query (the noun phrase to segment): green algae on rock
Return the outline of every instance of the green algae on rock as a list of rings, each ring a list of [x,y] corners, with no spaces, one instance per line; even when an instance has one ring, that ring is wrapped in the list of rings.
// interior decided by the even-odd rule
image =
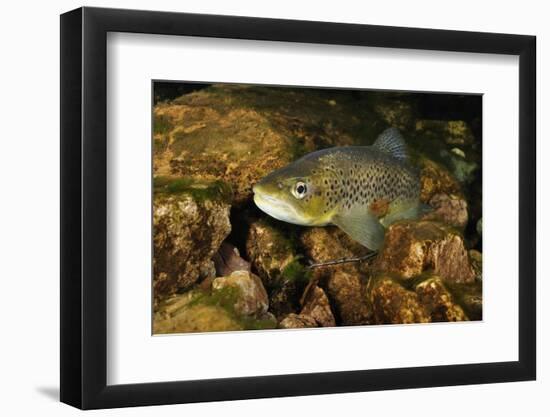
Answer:
[[[215,268],[211,259],[231,230],[229,215],[230,206],[223,187],[218,184],[200,183],[180,180],[170,181],[163,179],[155,184],[155,191],[153,199],[153,286],[155,302],[178,291],[189,288],[200,279],[215,276]]]
[[[170,333],[205,332],[218,331],[274,329],[277,324],[275,317],[267,312],[269,300],[260,280],[258,277],[246,271],[236,271],[226,277],[219,277],[211,281],[211,286],[206,288],[195,288],[182,294],[178,294],[170,297],[160,303],[156,311],[153,322],[153,330],[155,334]]]
[[[198,295],[196,292],[190,291],[184,294],[176,295],[171,297],[162,302],[155,313],[153,323],[153,334],[180,333],[220,331],[243,330],[243,326],[235,319],[231,313],[224,308],[218,305],[214,305],[193,303]]]
[[[270,311],[279,318],[296,311],[299,307],[299,301],[301,292],[310,279],[309,271],[302,265],[294,243],[283,231],[274,226],[272,222],[263,219],[250,221],[248,233],[246,239],[246,254],[252,265],[253,270],[257,272],[264,284],[269,294],[270,301]]]

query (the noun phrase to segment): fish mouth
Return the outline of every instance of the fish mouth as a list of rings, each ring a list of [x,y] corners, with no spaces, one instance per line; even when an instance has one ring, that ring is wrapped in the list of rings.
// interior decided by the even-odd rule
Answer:
[[[258,208],[270,216],[275,218],[275,219],[298,225],[306,225],[307,223],[296,211],[292,205],[282,200],[272,196],[264,192],[261,192],[257,186],[253,187],[254,195],[254,201]]]

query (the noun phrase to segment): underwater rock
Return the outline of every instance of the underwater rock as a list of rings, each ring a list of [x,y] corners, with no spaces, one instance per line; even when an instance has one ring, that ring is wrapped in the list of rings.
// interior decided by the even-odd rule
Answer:
[[[366,263],[349,263],[335,266],[317,268],[313,269],[313,279],[324,287],[333,303],[337,317],[342,324],[347,325],[368,324],[372,315],[371,310],[364,296],[365,289],[364,274],[368,267]],[[306,255],[313,263],[320,263],[343,258],[361,257],[367,254],[369,250],[353,240],[341,230],[335,227],[316,227],[306,229],[302,234],[300,239]]]
[[[262,279],[266,286],[271,287],[277,284],[281,281],[281,274],[290,263],[292,263],[296,256],[295,250],[291,242],[281,230],[271,225],[270,221],[265,219],[257,220],[251,222],[246,240],[246,254],[254,269]]]
[[[404,221],[393,224],[387,230],[383,246],[373,265],[377,270],[395,274],[402,278],[410,279],[428,270],[441,277],[445,282],[460,283],[467,283],[475,281],[475,272],[471,264],[469,256],[464,244],[463,237],[454,229],[437,222],[421,220],[419,221]]]
[[[307,272],[298,260],[294,246],[290,239],[286,237],[282,230],[276,228],[266,219],[251,221],[246,241],[246,253],[252,264],[253,268],[261,278],[269,294],[270,304],[270,310],[279,318],[298,310],[301,291],[309,279]]]
[[[357,272],[351,273],[345,270],[338,269],[331,274],[328,280],[327,285],[328,294],[331,300],[333,300],[336,312],[340,319],[342,325],[358,325],[371,324],[372,316],[372,311],[371,307],[366,301],[365,292],[366,294],[366,287],[361,276]]]
[[[462,196],[462,188],[460,184],[444,166],[430,159],[421,156],[417,162],[420,168],[421,192],[420,198],[422,202],[427,203],[437,194],[442,194]]]
[[[311,285],[306,290],[303,299],[303,307],[300,314],[312,317],[320,327],[328,327],[335,326],[335,321],[334,316],[331,310],[330,303],[323,289],[315,285]]]
[[[482,253],[474,249],[473,249],[469,251],[469,254],[472,265],[475,272],[475,276],[477,281],[482,281]]]
[[[439,140],[443,140],[450,145],[469,145],[473,143],[475,139],[470,126],[464,120],[452,120],[448,121],[442,120],[418,120],[415,127],[417,132],[420,132],[426,136],[432,138]]]
[[[215,273],[212,257],[231,230],[229,218],[230,204],[223,187],[218,183],[198,183],[180,179],[170,180],[164,178],[155,180],[155,189],[153,207],[153,242],[154,246],[153,279],[153,286],[155,302],[179,290],[188,288],[200,279],[213,277]]]
[[[412,104],[408,102],[395,97],[388,97],[388,93],[378,95],[372,94],[375,97],[373,107],[375,113],[385,121],[388,126],[396,127],[402,131],[409,131],[415,127],[415,117],[416,115]]]
[[[225,276],[230,274],[235,271],[250,271],[250,263],[246,261],[241,257],[238,249],[234,246],[227,242],[223,242],[218,250],[214,255],[212,259],[214,263],[217,276]]]
[[[431,318],[429,314],[421,304],[418,295],[413,291],[408,290],[392,277],[383,274],[370,279],[368,297],[373,309],[374,324],[393,324],[416,323],[423,323],[430,322]]]
[[[313,262],[318,263],[343,258],[358,257],[366,255],[370,252],[368,249],[351,238],[344,232],[337,227],[329,226],[327,227],[311,227],[304,230],[300,237],[300,241],[305,251],[305,255]],[[356,264],[349,264],[342,266],[356,266]],[[340,269],[338,267],[333,269]]]
[[[480,237],[481,235],[482,237],[482,232],[483,228],[482,223],[482,218],[479,218],[479,219],[476,224],[476,230]]]
[[[416,293],[421,304],[430,316],[432,322],[441,322],[462,321],[469,320],[461,306],[455,303],[451,293],[440,278],[436,276],[432,276],[417,284],[415,288]]]
[[[286,316],[279,324],[279,328],[293,328],[316,327],[332,327],[336,325],[335,320],[330,307],[330,303],[323,289],[315,285],[310,285],[306,290],[303,301],[303,308],[299,314],[292,313]]]
[[[461,284],[446,284],[449,289],[452,293],[455,300],[463,309],[471,321],[472,320],[482,320],[483,297],[482,294],[482,281],[477,281],[473,283]]]
[[[425,220],[437,220],[452,226],[463,230],[466,226],[468,222],[468,204],[461,196],[445,194],[439,193],[441,194],[436,194],[430,199],[429,204],[434,210],[421,217]]]
[[[249,315],[261,316],[268,312],[269,301],[266,291],[259,277],[247,271],[235,271],[228,276],[215,278],[212,283],[212,287],[213,293],[230,288],[238,290],[238,295],[233,306],[235,312],[241,315]]]
[[[243,330],[243,326],[239,323],[229,311],[218,305],[194,303],[198,293],[191,291],[184,294],[173,296],[163,301],[155,313],[153,323],[153,334],[178,333],[219,331]]]
[[[365,107],[358,106],[354,99],[334,91],[310,91],[298,88],[293,90],[228,84],[213,86],[184,95],[170,102],[158,103],[154,108],[154,160],[153,167],[155,175],[175,175],[224,180],[233,187],[235,194],[234,203],[238,205],[250,200],[252,193],[251,187],[265,175],[291,162],[306,153],[325,147],[350,145],[364,139],[364,120],[372,120],[370,111]],[[373,132],[366,135],[368,140],[373,140],[379,127],[374,120],[371,124]]]
[[[305,315],[293,313],[289,313],[279,324],[278,327],[282,329],[304,328],[308,328],[317,327],[317,323],[313,317]]]

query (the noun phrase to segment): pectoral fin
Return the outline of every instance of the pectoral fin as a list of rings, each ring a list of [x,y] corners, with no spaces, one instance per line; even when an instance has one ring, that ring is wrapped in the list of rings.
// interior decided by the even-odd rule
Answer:
[[[378,250],[383,243],[385,230],[375,215],[368,210],[361,208],[355,208],[344,214],[335,216],[332,221],[336,225],[355,240],[371,250]]]

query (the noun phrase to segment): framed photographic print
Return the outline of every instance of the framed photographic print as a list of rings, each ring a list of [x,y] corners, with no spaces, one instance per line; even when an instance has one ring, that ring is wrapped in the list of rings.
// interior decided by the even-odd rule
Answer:
[[[61,15],[61,401],[85,409],[531,380],[536,376],[535,257],[535,38],[530,36],[112,9],[83,8]]]

